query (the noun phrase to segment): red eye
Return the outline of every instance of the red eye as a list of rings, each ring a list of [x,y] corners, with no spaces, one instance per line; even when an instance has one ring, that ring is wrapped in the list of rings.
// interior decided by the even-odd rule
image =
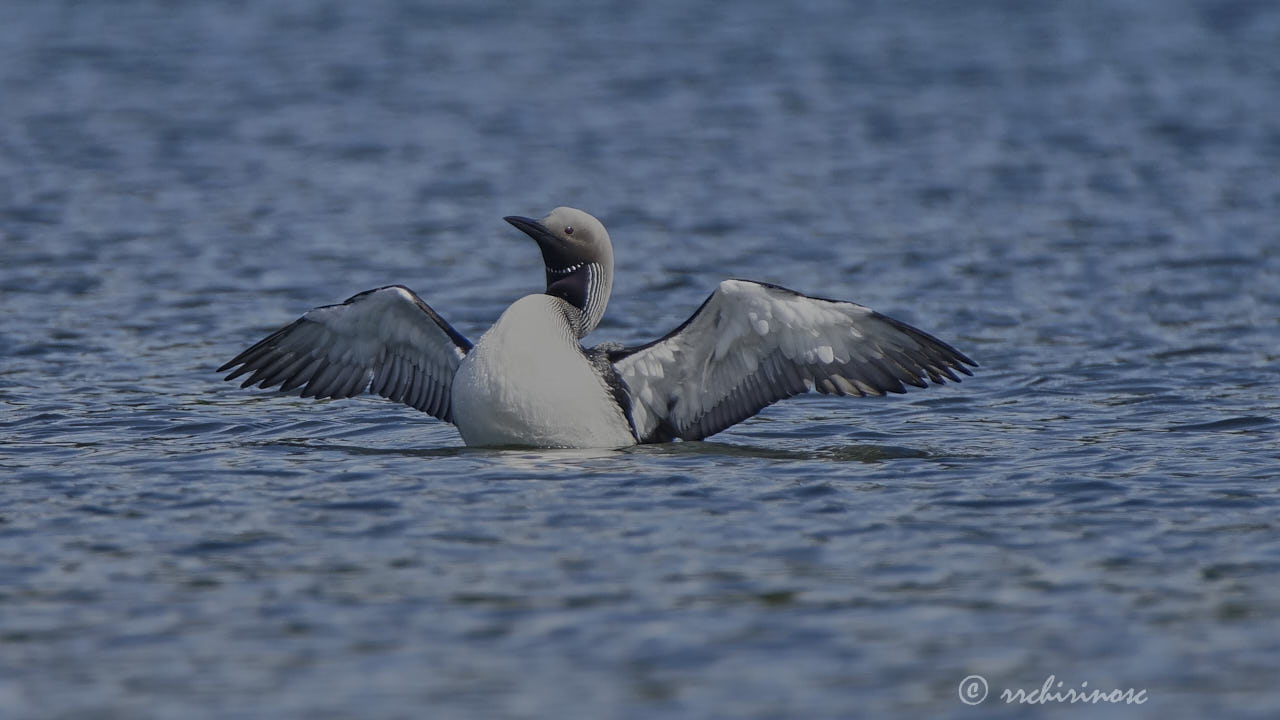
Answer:
[[[564,229],[564,233],[567,235],[573,235],[575,229],[571,226],[566,226]]]

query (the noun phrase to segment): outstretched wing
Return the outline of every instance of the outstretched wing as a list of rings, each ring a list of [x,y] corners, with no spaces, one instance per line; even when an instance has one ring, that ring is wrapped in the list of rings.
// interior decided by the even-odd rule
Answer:
[[[217,371],[222,372],[241,366],[224,379],[231,380],[251,372],[241,387],[256,385],[265,389],[279,384],[281,392],[303,387],[302,397],[346,398],[370,391],[451,422],[451,386],[456,369],[472,345],[414,293],[404,286],[395,285],[359,293],[340,304],[317,307],[239,354]]]
[[[747,418],[774,402],[813,389],[825,394],[864,396],[906,392],[903,383],[926,388],[926,378],[940,384],[947,380],[960,381],[955,372],[972,374],[964,365],[977,365],[962,353],[926,333],[857,304],[810,297],[775,285],[741,280],[725,280],[687,321],[660,340],[639,347],[610,350],[609,358],[629,390],[633,425],[643,442],[703,439]]]

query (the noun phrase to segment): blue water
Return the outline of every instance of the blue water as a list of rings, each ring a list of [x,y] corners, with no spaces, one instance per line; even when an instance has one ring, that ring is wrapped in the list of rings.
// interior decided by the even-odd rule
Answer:
[[[1280,4],[1248,1],[580,3],[7,2],[0,25],[0,718],[429,718],[1277,717],[1280,613]],[[610,227],[619,268],[609,315],[591,341],[645,342],[684,320],[723,277],[746,277],[869,305],[940,336],[983,364],[972,380],[882,400],[800,397],[707,441],[610,452],[465,450],[451,427],[375,397],[321,404],[223,383],[213,370],[248,344],[310,309],[383,284],[406,283],[473,340],[514,298],[542,287],[538,250],[500,217],[540,214],[561,203],[588,209]],[[1145,689],[1143,705],[1005,705],[1001,690],[1039,688],[1051,675],[1066,688]],[[965,676],[983,675],[991,692],[978,710],[960,701]]]

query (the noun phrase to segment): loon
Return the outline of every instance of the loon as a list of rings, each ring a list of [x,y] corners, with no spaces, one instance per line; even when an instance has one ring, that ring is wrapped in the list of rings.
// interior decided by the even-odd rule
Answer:
[[[775,402],[810,390],[833,395],[870,396],[905,392],[904,383],[918,387],[958,380],[976,363],[951,346],[918,329],[857,304],[808,296],[773,284],[737,279],[724,280],[689,319],[659,339],[630,348],[613,342],[586,349],[579,341],[599,325],[612,292],[613,246],[602,223],[584,211],[560,206],[541,220],[511,215],[503,219],[537,242],[545,264],[546,290],[517,299],[473,345],[409,288],[396,284],[359,293],[342,303],[318,307],[245,350],[219,369],[230,381],[250,372],[240,387],[274,388],[320,399],[351,397],[369,391],[454,424],[467,446],[614,448],[646,443],[704,439],[746,419]]]

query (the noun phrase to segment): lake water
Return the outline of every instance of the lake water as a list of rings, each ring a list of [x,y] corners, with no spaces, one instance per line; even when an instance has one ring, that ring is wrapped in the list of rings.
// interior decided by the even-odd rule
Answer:
[[[429,718],[1278,717],[1280,641],[1280,4],[1248,1],[575,3],[43,2],[8,2],[0,28],[0,718]],[[679,324],[723,277],[745,277],[866,304],[941,336],[982,364],[965,382],[872,401],[810,396],[783,403],[709,441],[604,452],[466,450],[451,427],[375,397],[323,404],[225,384],[214,370],[242,348],[309,309],[382,284],[405,283],[473,340],[517,297],[543,287],[538,249],[500,217],[541,214],[561,203],[588,209],[610,227],[619,269],[609,315],[590,341],[644,342]],[[1146,691],[1141,705],[1004,703],[1000,694],[1050,688]],[[962,702],[961,680],[979,674],[990,691],[978,710]]]

